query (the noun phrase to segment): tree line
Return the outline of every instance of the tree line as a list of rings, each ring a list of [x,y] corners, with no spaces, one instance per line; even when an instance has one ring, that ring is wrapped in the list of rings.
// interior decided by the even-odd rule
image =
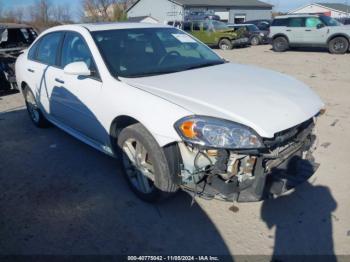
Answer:
[[[24,6],[19,6],[5,7],[3,3],[4,0],[0,0],[0,23],[25,23],[31,25],[39,30],[62,24],[68,24],[78,22],[102,22],[106,21],[110,22],[117,21],[122,21],[127,19],[126,12],[127,8],[137,0],[81,0],[77,9],[78,10],[72,10],[71,4],[57,4],[56,1],[50,0],[37,0],[32,4]]]

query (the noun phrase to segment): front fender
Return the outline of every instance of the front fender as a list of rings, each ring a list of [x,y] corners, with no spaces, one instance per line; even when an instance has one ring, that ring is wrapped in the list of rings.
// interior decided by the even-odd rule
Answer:
[[[133,118],[146,127],[146,129],[150,132],[161,147],[171,143],[181,141],[181,139],[173,127],[174,123],[185,116],[192,115],[193,113],[173,103],[150,93],[128,85],[122,82],[118,82],[119,86],[112,85],[104,86],[103,96],[101,108],[100,117],[107,131],[109,130],[115,118],[119,116],[127,116]]]

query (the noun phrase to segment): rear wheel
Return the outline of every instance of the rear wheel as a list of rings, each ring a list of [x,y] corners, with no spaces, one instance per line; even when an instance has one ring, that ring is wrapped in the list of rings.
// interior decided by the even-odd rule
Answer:
[[[37,127],[41,128],[45,128],[49,126],[50,125],[49,123],[44,116],[39,107],[33,93],[32,92],[28,87],[26,87],[23,92],[25,100],[26,107],[31,120]]]
[[[252,46],[256,46],[260,44],[260,40],[259,37],[255,36],[251,38],[251,44]]]
[[[284,37],[278,37],[273,40],[273,50],[277,52],[284,52],[288,50],[289,48],[289,44],[288,40]]]
[[[219,43],[219,48],[222,50],[231,50],[233,47],[233,45],[231,41],[227,39],[221,39]]]
[[[118,138],[118,145],[122,152],[122,164],[124,168],[124,173],[127,179],[128,183],[132,190],[138,197],[147,202],[157,202],[170,196],[178,190],[178,186],[173,182],[171,168],[163,149],[160,147],[150,133],[140,124],[135,124],[122,130]]]
[[[336,37],[330,41],[329,44],[329,52],[333,54],[345,54],[349,49],[349,42],[346,38],[342,37]]]

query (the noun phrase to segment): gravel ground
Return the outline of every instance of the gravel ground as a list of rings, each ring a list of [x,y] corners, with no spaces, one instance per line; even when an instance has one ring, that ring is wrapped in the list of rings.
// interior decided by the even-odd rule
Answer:
[[[129,190],[114,160],[83,144],[56,128],[40,130],[33,127],[23,107],[24,103],[20,94],[12,94],[0,97],[0,254],[78,254],[82,255],[97,254],[153,254],[268,255],[335,255],[350,255],[350,181],[348,177],[350,166],[349,156],[350,140],[350,55],[334,56],[322,51],[297,50],[281,54],[273,53],[268,45],[220,52],[227,60],[268,68],[291,75],[307,83],[320,95],[327,105],[327,113],[318,122],[319,147],[315,157],[321,165],[315,176],[307,183],[299,187],[293,192],[277,199],[260,203],[238,204],[239,212],[228,211],[232,204],[216,201],[208,201],[200,199],[191,208],[191,197],[182,192],[167,202],[153,206],[139,201]]]

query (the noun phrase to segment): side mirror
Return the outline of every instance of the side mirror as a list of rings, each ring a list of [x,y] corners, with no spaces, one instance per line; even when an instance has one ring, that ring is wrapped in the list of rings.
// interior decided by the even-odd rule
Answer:
[[[69,74],[67,75],[85,76],[90,76],[91,74],[91,72],[88,67],[86,63],[81,61],[82,62],[74,62],[69,64],[64,67],[64,73]]]
[[[323,24],[318,24],[317,27],[317,29],[320,29],[325,27],[325,25]]]

